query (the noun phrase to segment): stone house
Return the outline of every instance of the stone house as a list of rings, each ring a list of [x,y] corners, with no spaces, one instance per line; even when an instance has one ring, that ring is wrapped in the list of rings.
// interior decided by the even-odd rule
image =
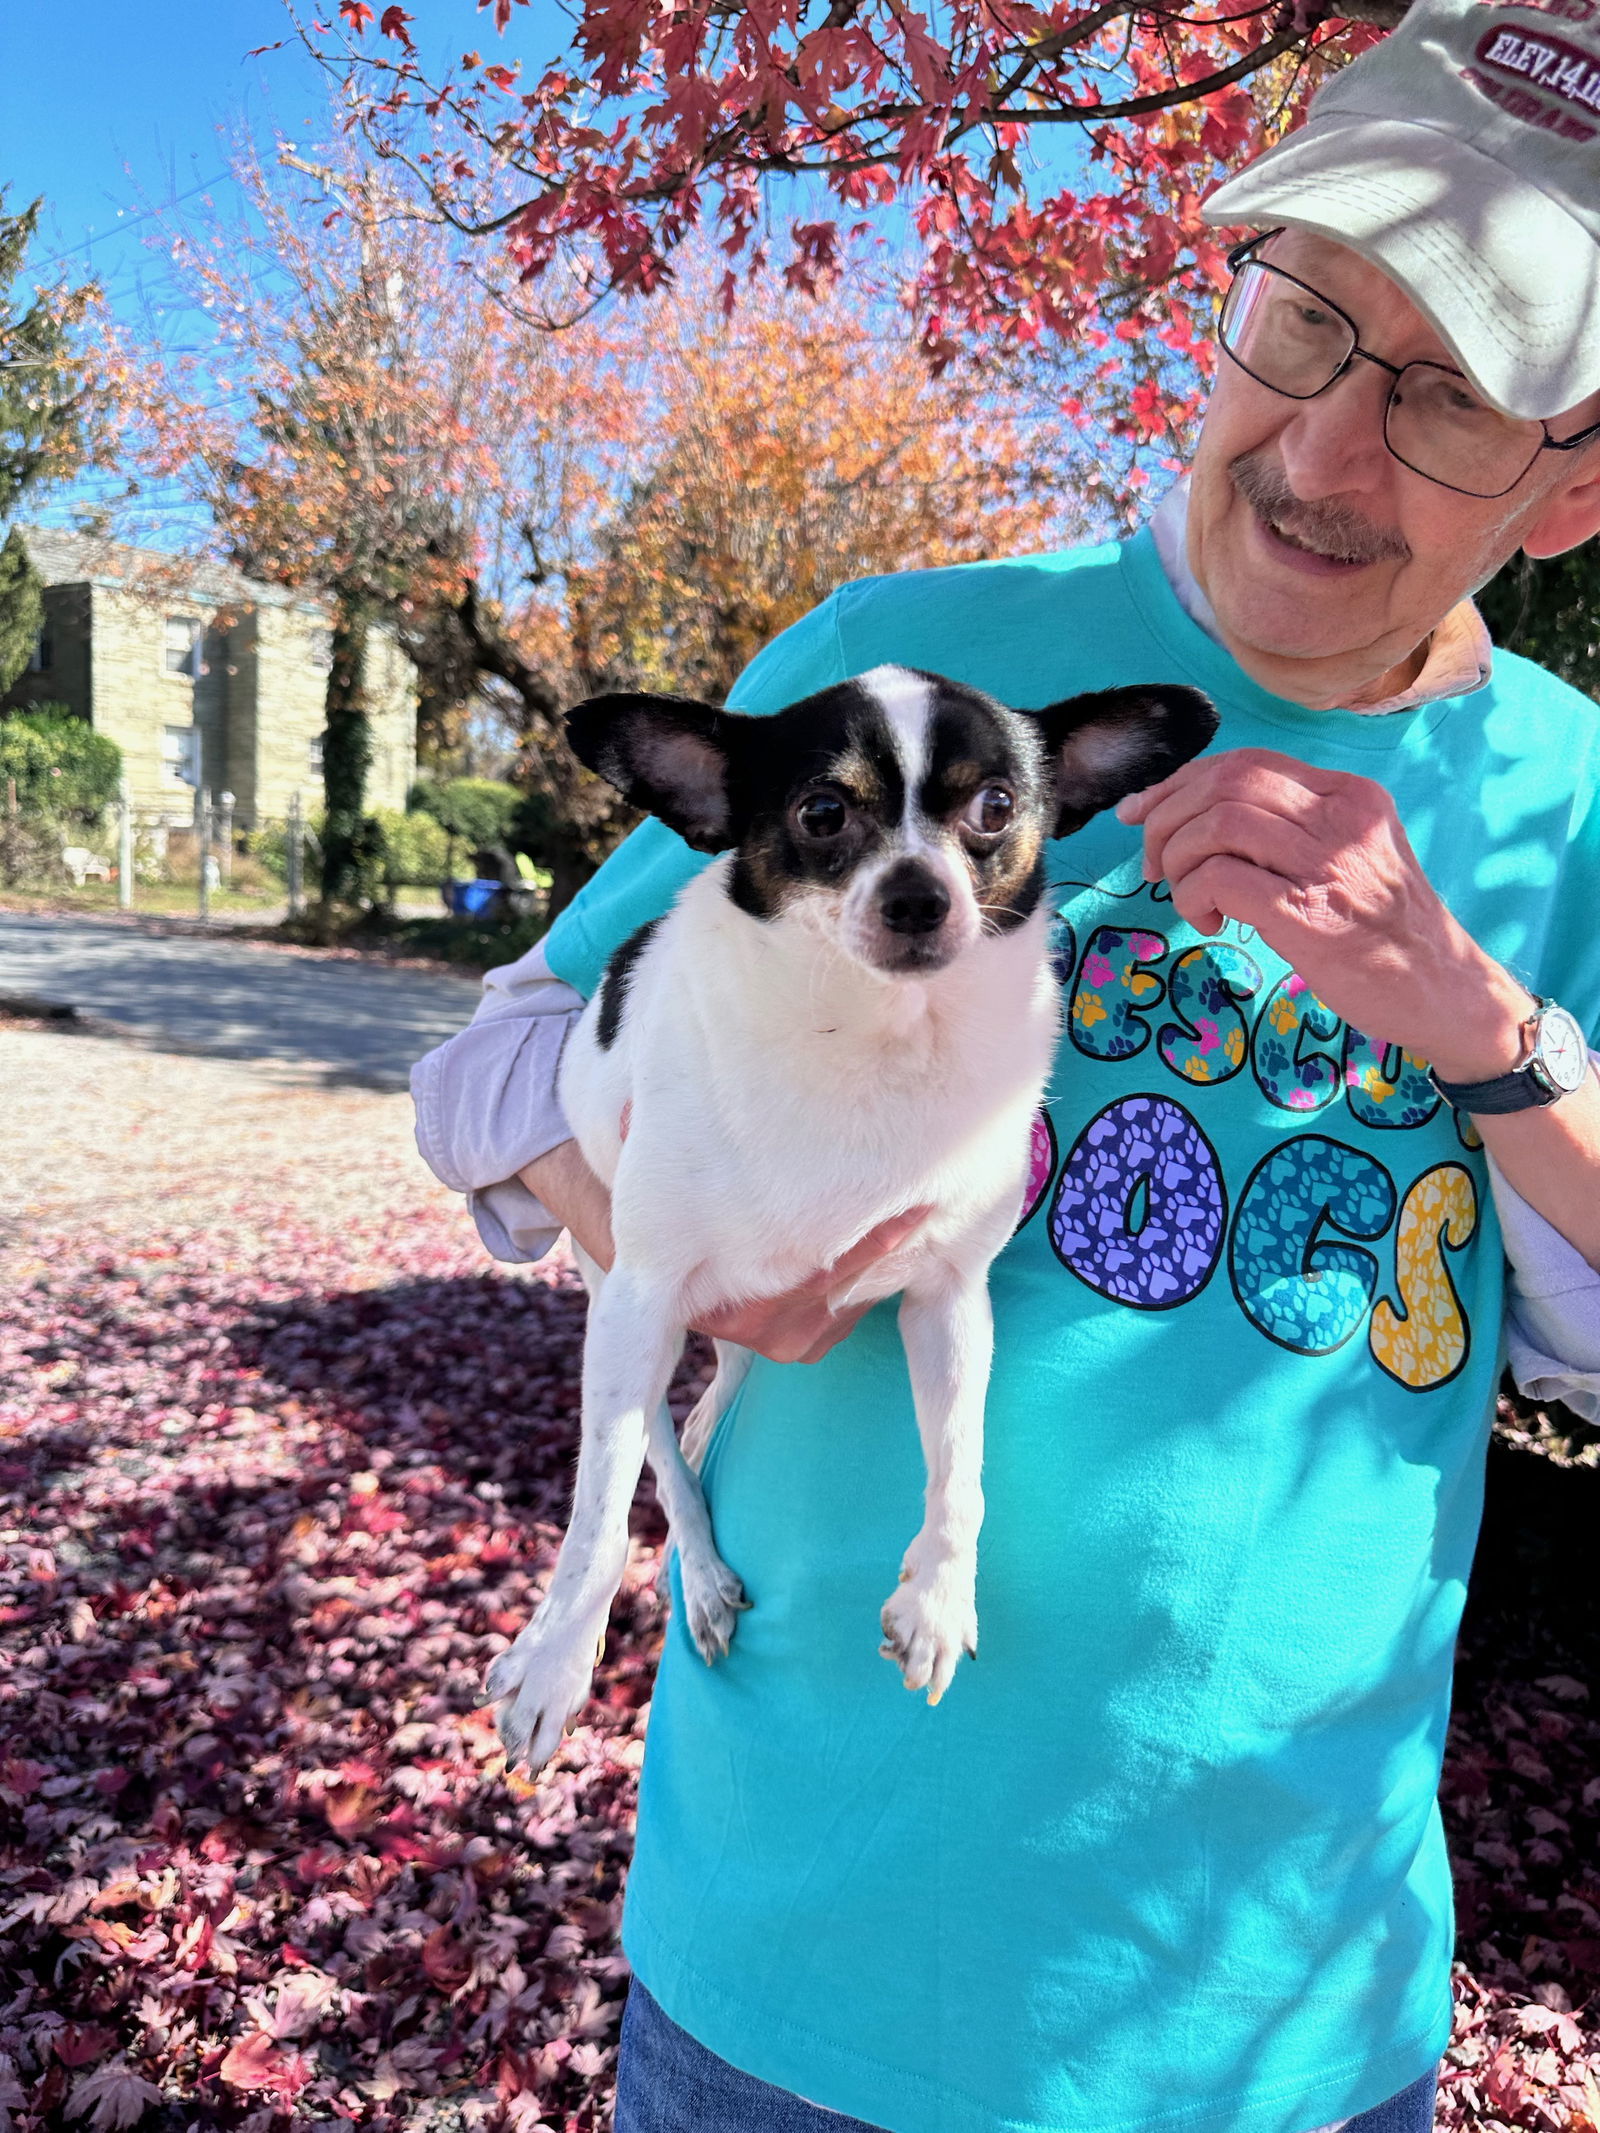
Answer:
[[[321,805],[321,746],[332,633],[327,609],[298,594],[249,579],[226,565],[193,562],[60,529],[23,528],[25,544],[44,585],[45,623],[32,663],[3,700],[3,708],[60,703],[120,745],[136,815],[152,824],[179,827],[193,820],[195,787],[234,794],[233,823],[241,830],[284,818],[297,791],[308,813]],[[372,630],[366,668],[374,753],[366,790],[368,807],[403,810],[417,767],[414,672],[389,629]]]

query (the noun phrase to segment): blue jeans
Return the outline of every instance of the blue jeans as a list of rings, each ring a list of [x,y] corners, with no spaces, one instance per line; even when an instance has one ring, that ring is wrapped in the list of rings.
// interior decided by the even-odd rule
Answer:
[[[673,2022],[636,1979],[630,1988],[625,2009],[613,2133],[883,2133],[860,2120],[831,2112],[742,2072],[720,2059]],[[1345,2121],[1345,2133],[1432,2133],[1437,2075],[1432,2071],[1388,2101]]]

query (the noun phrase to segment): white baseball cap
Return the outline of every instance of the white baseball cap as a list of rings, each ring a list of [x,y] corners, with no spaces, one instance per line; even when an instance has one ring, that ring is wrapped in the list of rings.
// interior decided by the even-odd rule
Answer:
[[[1414,0],[1400,27],[1381,44],[1334,75],[1315,96],[1305,126],[1224,184],[1204,204],[1207,221],[1226,226],[1292,225],[1316,232],[1360,252],[1400,286],[1449,346],[1463,370],[1490,403],[1516,418],[1550,419],[1600,389],[1600,0]]]

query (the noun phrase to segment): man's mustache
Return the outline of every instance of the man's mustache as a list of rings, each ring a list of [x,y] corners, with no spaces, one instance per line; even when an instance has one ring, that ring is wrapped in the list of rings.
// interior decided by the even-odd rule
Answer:
[[[1351,563],[1406,562],[1412,555],[1408,545],[1398,533],[1375,525],[1347,505],[1331,500],[1302,500],[1295,495],[1282,469],[1263,453],[1245,453],[1230,463],[1228,472],[1238,492],[1257,514],[1311,548]]]

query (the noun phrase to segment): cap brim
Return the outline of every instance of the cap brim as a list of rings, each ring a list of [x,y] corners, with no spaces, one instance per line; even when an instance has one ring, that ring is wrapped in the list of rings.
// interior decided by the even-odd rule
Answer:
[[[1223,185],[1204,204],[1205,219],[1220,226],[1293,225],[1354,248],[1397,283],[1438,332],[1470,379],[1492,405],[1520,419],[1549,419],[1600,390],[1600,245],[1570,213],[1503,164],[1451,134],[1418,122],[1339,114],[1298,132]]]

